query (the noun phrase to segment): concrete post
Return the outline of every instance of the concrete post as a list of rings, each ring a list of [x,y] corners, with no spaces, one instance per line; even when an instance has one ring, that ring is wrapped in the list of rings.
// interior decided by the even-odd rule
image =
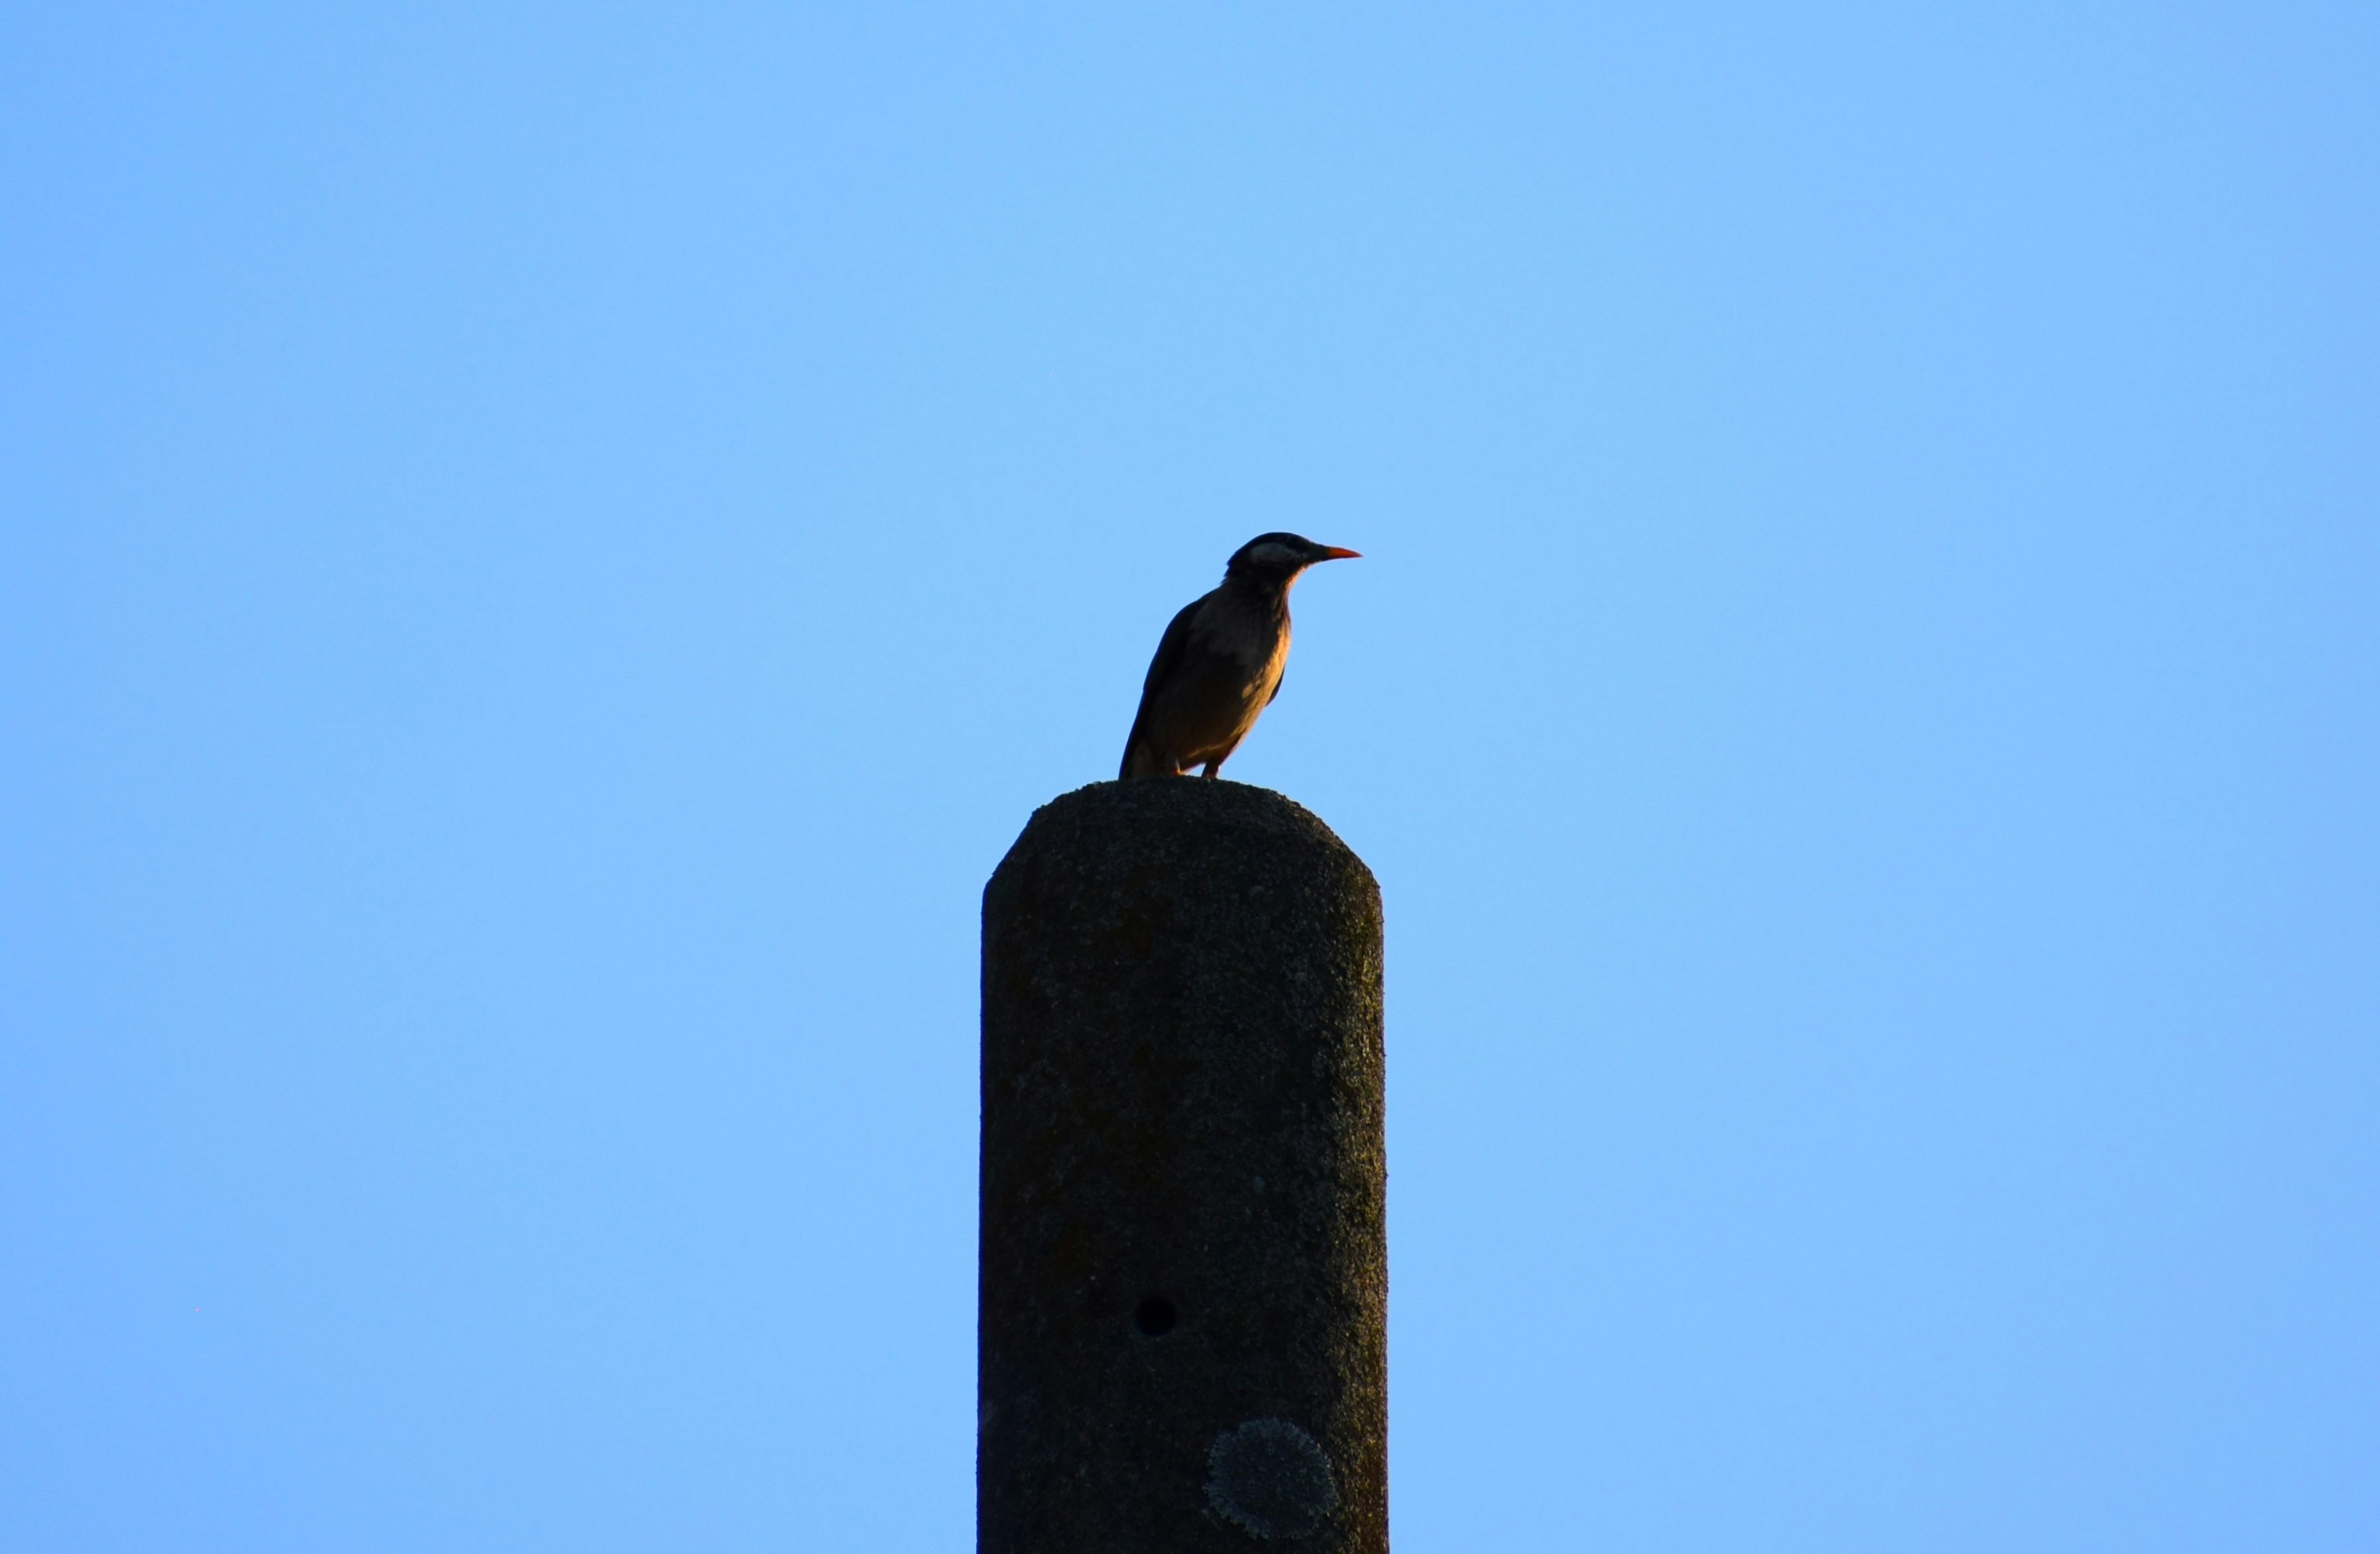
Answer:
[[[1153,779],[1092,785],[1038,809],[986,888],[984,910],[978,1493],[979,1554],[1233,1554],[1269,1540],[1318,1554],[1386,1554],[1387,1541],[1384,1159],[1380,901],[1373,875],[1319,819],[1281,795],[1234,783]]]

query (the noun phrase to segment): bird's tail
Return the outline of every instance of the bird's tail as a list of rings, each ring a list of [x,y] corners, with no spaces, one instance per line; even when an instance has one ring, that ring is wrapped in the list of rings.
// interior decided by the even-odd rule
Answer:
[[[1119,771],[1119,780],[1178,774],[1178,769],[1171,769],[1144,737],[1141,723],[1136,720],[1127,740]]]

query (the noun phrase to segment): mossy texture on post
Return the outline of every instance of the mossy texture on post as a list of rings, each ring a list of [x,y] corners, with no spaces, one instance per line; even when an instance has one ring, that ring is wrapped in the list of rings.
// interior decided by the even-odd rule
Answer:
[[[1334,1554],[1386,1554],[1386,1301],[1380,904],[1371,872],[1318,819],[1279,794],[1236,783],[1158,779],[1088,786],[1039,809],[987,886],[984,913],[978,1544],[981,1554],[1227,1554],[1268,1545]]]

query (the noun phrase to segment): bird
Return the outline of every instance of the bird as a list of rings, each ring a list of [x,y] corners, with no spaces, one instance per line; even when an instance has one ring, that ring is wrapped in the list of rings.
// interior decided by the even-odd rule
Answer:
[[[1148,670],[1121,765],[1120,779],[1180,775],[1194,765],[1210,781],[1279,692],[1291,646],[1290,589],[1303,570],[1323,561],[1357,558],[1357,551],[1318,543],[1293,533],[1275,531],[1254,538],[1230,556],[1222,584],[1179,611],[1165,631]]]

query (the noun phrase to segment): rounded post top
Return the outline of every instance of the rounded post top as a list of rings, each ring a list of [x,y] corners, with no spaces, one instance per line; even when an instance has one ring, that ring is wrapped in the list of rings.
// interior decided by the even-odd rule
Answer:
[[[1360,857],[1318,817],[1286,795],[1264,787],[1224,780],[1180,777],[1098,782],[1063,795],[1038,807],[986,888],[996,892],[1006,875],[1031,861],[1062,858],[1093,874],[1124,870],[1176,874],[1183,884],[1220,870],[1261,884],[1267,876],[1311,880],[1316,873],[1355,876],[1340,886],[1356,884],[1377,901],[1378,884]]]

